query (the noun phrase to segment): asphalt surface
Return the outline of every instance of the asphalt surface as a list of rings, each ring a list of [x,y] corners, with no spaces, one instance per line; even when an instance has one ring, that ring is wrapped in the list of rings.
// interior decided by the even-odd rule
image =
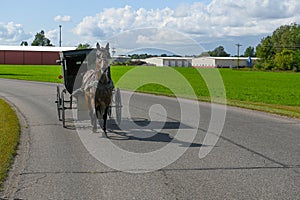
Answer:
[[[119,127],[110,119],[108,135],[110,139],[103,138],[101,132],[92,133],[90,123],[73,121],[71,110],[67,114],[67,128],[62,127],[61,122],[57,120],[56,99],[56,84],[42,83],[0,79],[0,96],[5,98],[18,110],[20,121],[22,125],[22,138],[15,164],[5,185],[5,189],[0,197],[11,199],[299,199],[300,193],[300,121],[259,112],[227,107],[225,122],[220,137],[215,145],[213,141],[219,135],[215,131],[208,132],[211,122],[220,120],[212,117],[211,105],[207,103],[196,104],[192,101],[182,100],[190,115],[181,110],[182,104],[171,98],[147,95],[135,94],[129,98],[131,93],[122,91],[123,109],[122,125]],[[187,150],[179,158],[169,163],[174,153],[183,149]],[[111,146],[117,147],[130,154],[114,154]],[[200,159],[199,152],[201,150],[210,149],[207,155]],[[171,150],[163,151],[170,143]],[[191,136],[196,132],[197,134],[191,143]],[[193,113],[198,109],[200,110],[198,116]],[[212,140],[204,140],[209,134]],[[133,157],[141,154],[141,158]],[[183,135],[178,135],[178,130]],[[109,148],[105,146],[111,144]]]

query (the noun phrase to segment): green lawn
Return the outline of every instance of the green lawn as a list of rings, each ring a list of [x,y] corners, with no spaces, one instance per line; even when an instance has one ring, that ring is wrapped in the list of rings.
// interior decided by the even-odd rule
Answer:
[[[257,102],[261,102],[271,104],[278,104],[292,106],[300,106],[300,73],[278,72],[245,71],[226,69],[220,69],[219,71],[223,79],[226,90],[226,95],[228,99],[235,100]],[[197,69],[191,68],[175,68],[183,75],[184,75],[193,87],[198,97],[208,97],[209,95],[206,85],[201,76],[202,71],[207,71],[213,69],[200,69],[200,74],[198,73]],[[145,74],[141,74],[136,77],[132,77],[133,82],[145,76],[158,76],[162,75],[162,78],[168,79],[175,84],[179,84],[179,83],[170,79],[173,77],[164,76],[168,74],[163,74],[165,70],[164,68],[155,68],[156,71],[144,69]],[[131,67],[113,67],[112,70],[113,77],[117,82],[121,76],[130,69],[134,69]],[[127,84],[118,86],[122,88],[130,89],[131,82]],[[157,88],[143,87],[155,92]],[[180,88],[180,85],[176,86]]]
[[[300,73],[282,72],[269,72],[245,70],[219,69],[220,74],[222,77],[226,91],[227,104],[230,105],[259,110],[300,118]],[[146,68],[132,74],[132,78],[128,72],[128,81],[123,83],[117,87],[130,90],[134,89],[133,85],[141,79],[147,78],[152,79],[153,77],[163,79],[180,89],[181,92],[179,96],[188,97],[190,96],[186,93],[181,81],[174,80],[172,76],[168,75],[166,68],[154,67],[150,68]],[[174,68],[186,78],[192,86],[199,100],[206,101],[210,101],[210,95],[207,84],[206,84],[201,75],[211,71],[216,71],[216,69],[205,69],[183,68]],[[161,93],[173,96],[173,92],[156,84],[149,84],[139,88],[137,91],[155,93]],[[129,70],[134,69],[134,67],[117,66],[112,68],[112,72],[115,83]],[[222,94],[218,95],[217,91],[214,95],[222,97]],[[213,75],[210,79],[214,79]],[[217,86],[212,86],[217,88]]]
[[[19,135],[20,129],[18,119],[14,111],[6,102],[1,99],[0,100],[0,191],[2,188],[2,184],[6,177],[7,177],[7,173],[13,161],[13,158],[16,153],[16,150],[19,139]]]
[[[116,66],[112,66],[112,77],[119,88],[130,90],[137,90],[142,92],[146,92],[171,96],[176,95],[189,98],[193,98],[188,86],[189,85],[191,85],[196,94],[196,98],[203,101],[210,101],[212,96],[219,98],[224,96],[216,77],[208,75],[209,85],[203,80],[202,75],[213,73],[221,75],[226,90],[227,104],[237,106],[291,116],[300,118],[300,73],[282,72],[267,72],[246,70],[219,69],[212,69],[176,68],[148,67]],[[18,66],[0,65],[0,77],[28,80],[55,82],[62,82],[57,78],[61,73],[61,66]],[[178,72],[182,75],[177,75],[174,71]],[[189,80],[188,84],[184,80]],[[124,80],[119,83],[118,80]],[[160,82],[164,86],[159,85]],[[137,84],[140,87],[136,88]]]
[[[57,65],[5,65],[0,65],[0,77],[3,78],[8,78],[22,80],[30,80],[46,82],[61,82],[58,78],[58,74],[59,76],[62,72],[61,66]]]
[[[292,106],[300,106],[300,73],[280,72],[272,72],[250,71],[226,70],[221,70],[221,73],[226,86],[226,89],[228,98],[235,100],[270,103],[268,104],[278,104]]]

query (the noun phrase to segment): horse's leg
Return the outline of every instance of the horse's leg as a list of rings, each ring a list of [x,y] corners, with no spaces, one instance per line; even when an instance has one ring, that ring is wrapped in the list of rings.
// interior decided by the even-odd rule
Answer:
[[[92,120],[93,132],[96,132],[97,130],[97,119],[96,115],[95,102],[95,93],[93,89],[91,87],[90,94],[90,104],[91,108],[90,112],[91,110]]]
[[[91,125],[93,125],[92,120],[93,119],[92,112],[93,114],[90,102],[90,98],[88,94],[86,93],[84,94],[87,106],[89,113],[89,114],[91,121]]]
[[[106,133],[107,123],[107,119],[108,111],[109,107],[107,107],[106,106],[105,111],[103,115],[103,129],[104,137],[107,137],[107,131]]]

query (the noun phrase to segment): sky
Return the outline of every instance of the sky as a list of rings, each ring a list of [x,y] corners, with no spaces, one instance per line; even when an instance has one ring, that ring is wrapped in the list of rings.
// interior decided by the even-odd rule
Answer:
[[[1,2],[0,23],[0,45],[19,45],[23,41],[27,41],[30,45],[34,38],[34,35],[43,30],[54,46],[59,46],[59,25],[62,25],[62,46],[76,46],[80,43],[88,43],[93,46],[99,41],[103,46],[109,41],[111,49],[115,48],[116,54],[128,54],[133,52],[154,51],[165,51],[180,55],[198,55],[205,51],[212,50],[219,46],[224,46],[226,51],[233,56],[237,54],[237,43],[241,44],[240,52],[244,52],[247,47],[251,46],[256,47],[264,37],[271,35],[274,30],[282,25],[294,23],[300,24],[300,0],[197,0],[174,0],[170,1],[154,0],[145,1],[137,0],[113,0],[109,1],[95,0],[78,1],[60,0],[45,1],[33,0],[10,0]]]

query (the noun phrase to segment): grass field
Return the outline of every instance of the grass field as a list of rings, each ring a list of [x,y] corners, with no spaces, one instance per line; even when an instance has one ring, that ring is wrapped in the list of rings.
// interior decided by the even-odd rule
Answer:
[[[224,69],[219,70],[222,77],[226,91],[227,103],[231,105],[253,109],[266,111],[300,118],[300,73],[282,72],[273,72],[251,71]],[[164,87],[154,83],[145,85],[141,87],[137,88],[138,91],[173,96],[173,92],[168,88],[170,86],[177,89],[176,95],[189,98],[191,97],[186,86],[182,81],[178,81],[178,77],[171,75],[169,69],[157,67],[138,67],[142,70],[133,70],[136,72],[126,74],[127,81],[118,84],[117,87],[128,90],[137,89],[134,87],[142,80],[157,80],[153,82],[161,82],[168,83],[168,87]],[[28,80],[55,82],[62,82],[57,77],[61,72],[61,66],[14,66],[0,65],[0,77]],[[204,101],[210,101],[210,95],[206,83],[200,75],[214,69],[202,69],[186,68],[172,68],[184,76],[194,90],[198,99]],[[124,66],[112,66],[112,76],[115,83],[127,72],[137,68]]]
[[[43,66],[37,65],[0,65],[0,77],[3,78],[8,78],[22,80],[30,80],[46,82],[59,82],[58,75],[62,73],[62,70],[60,66],[56,65],[41,65]]]
[[[282,72],[274,72],[252,71],[225,69],[218,69],[221,75],[226,89],[227,104],[230,105],[259,110],[300,118],[300,73]],[[208,91],[207,86],[200,74],[213,69],[176,68],[175,69],[179,72],[190,82],[199,100],[206,101],[210,100],[210,95]],[[175,87],[181,87],[180,82],[174,80],[165,73],[164,74],[165,68],[155,68],[155,72],[145,69],[139,74],[135,74],[136,77],[132,77],[132,82],[136,82],[141,77],[157,76],[163,79],[166,79],[176,85]],[[138,90],[142,92],[161,93],[173,96],[172,92],[164,87],[153,84],[149,84],[139,88]],[[128,70],[133,69],[133,67],[121,67],[113,67],[112,73],[115,80],[116,83]],[[118,86],[124,89],[133,89],[132,84],[129,82]],[[181,88],[183,98],[184,96],[184,88]]]
[[[7,175],[7,173],[12,163],[14,155],[16,154],[16,150],[19,139],[19,134],[20,128],[19,126],[18,119],[15,113],[7,103],[1,99],[0,100],[0,191],[2,188],[2,184],[5,179]]]

